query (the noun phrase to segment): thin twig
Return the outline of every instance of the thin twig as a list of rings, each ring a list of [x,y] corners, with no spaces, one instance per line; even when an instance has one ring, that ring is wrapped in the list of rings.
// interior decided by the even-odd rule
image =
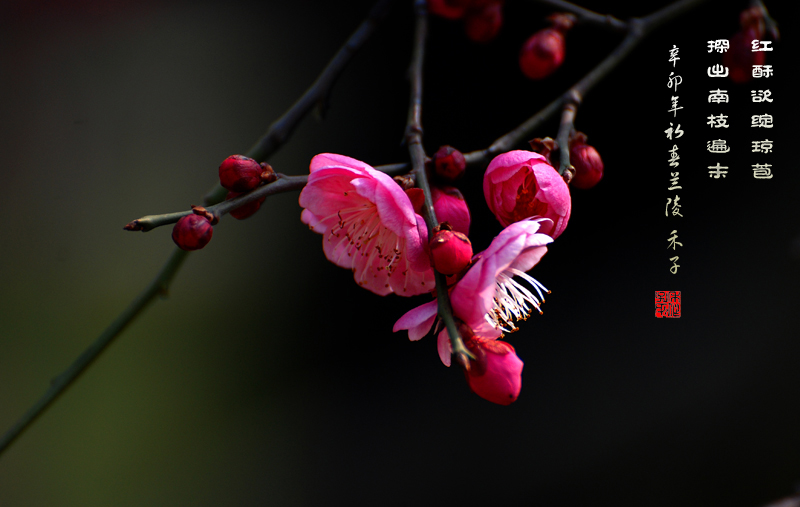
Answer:
[[[478,150],[464,154],[466,162],[471,166],[479,166],[487,164],[489,160],[502,153],[507,152],[527,139],[535,129],[536,129],[559,110],[562,104],[562,97],[559,97],[549,104],[543,109],[524,122],[516,128],[494,141],[488,148],[482,150]]]
[[[645,34],[650,32],[659,26],[666,23],[688,11],[696,7],[707,0],[679,0],[647,16],[640,18],[642,25],[642,30]]]
[[[169,285],[187,256],[188,252],[176,248],[157,276],[151,282],[147,287],[103,332],[65,371],[53,379],[48,389],[39,400],[5,433],[0,441],[0,455],[4,452],[13,441],[60,395],[76,380],[111,343],[158,294],[166,294]]]
[[[569,139],[574,128],[574,121],[577,110],[580,103],[580,98],[577,94],[568,92],[564,97],[564,104],[561,121],[556,140],[560,156],[560,162],[558,171],[562,176],[567,169],[571,168],[569,144]]]
[[[560,11],[569,12],[573,14],[577,17],[578,22],[585,23],[590,23],[617,31],[626,31],[628,27],[626,23],[610,15],[603,15],[563,0],[536,0],[537,3],[544,4]]]
[[[472,166],[485,165],[490,159],[499,154],[508,151],[528,138],[539,126],[558,112],[566,104],[570,102],[580,103],[591,88],[610,73],[636,46],[648,34],[661,25],[690,9],[708,0],[681,0],[642,18],[632,18],[625,25],[628,33],[618,47],[565,93],[561,95],[516,128],[494,141],[489,148],[464,154],[467,163]],[[549,5],[562,4],[559,0],[545,0]]]
[[[435,213],[425,167],[426,156],[422,144],[422,126],[421,122],[422,102],[422,72],[428,27],[427,9],[425,0],[414,0],[415,22],[414,48],[409,73],[411,88],[409,110],[406,133],[406,139],[417,186],[423,191],[424,197],[425,219],[430,235],[435,227],[439,225]],[[443,321],[449,335],[452,353],[458,363],[468,369],[468,358],[474,358],[464,345],[454,318],[445,276],[434,269],[439,315]]]
[[[267,131],[250,149],[245,155],[260,162],[265,161],[289,138],[302,119],[317,105],[323,105],[338,77],[355,54],[373,34],[379,25],[388,15],[389,7],[393,0],[379,0],[373,7],[367,17],[339,50],[314,82],[283,116],[271,124]],[[223,201],[227,191],[217,184],[205,197],[204,202],[207,206]]]
[[[307,182],[308,175],[294,176],[288,176],[278,173],[278,179],[270,184],[264,185],[246,194],[205,208],[208,212],[219,217],[246,204],[268,196],[293,190],[301,190]],[[135,220],[124,226],[124,230],[147,232],[158,227],[174,223],[183,217],[193,213],[192,210],[180,212],[145,216]]]
[[[295,190],[301,190],[307,183],[308,175],[287,176],[278,172],[278,180],[259,187],[247,193],[237,197],[205,208],[208,212],[219,217],[251,202],[273,195]],[[193,213],[192,210],[156,215],[148,215],[132,221],[124,226],[124,230],[148,232],[158,227],[175,223],[182,217]],[[392,176],[406,173],[411,169],[409,164],[400,163],[379,166],[375,168]]]
[[[163,293],[189,253],[176,248],[157,276],[88,348],[84,350],[69,368],[55,378],[45,393],[35,403],[0,439],[0,455],[74,382],[113,341],[137,315],[141,313],[156,295]],[[379,0],[372,9],[367,17],[338,52],[311,87],[282,117],[271,126],[265,135],[247,154],[252,158],[263,159],[272,154],[286,142],[299,122],[311,109],[316,102],[324,100],[338,76],[355,53],[375,31],[377,24],[386,17],[389,4],[394,0]],[[222,201],[226,192],[221,186],[206,195],[206,199],[211,198],[212,204]],[[170,214],[169,220],[176,221],[188,212]],[[233,209],[234,203],[232,199],[229,204]]]

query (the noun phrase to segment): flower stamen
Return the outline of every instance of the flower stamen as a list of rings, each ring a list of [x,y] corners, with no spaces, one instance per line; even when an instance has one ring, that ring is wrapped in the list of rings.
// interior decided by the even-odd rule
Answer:
[[[510,333],[520,329],[513,323],[518,320],[527,320],[534,308],[542,314],[540,305],[544,303],[544,297],[542,291],[549,292],[543,285],[526,273],[514,268],[510,268],[497,275],[496,290],[493,300],[493,306],[485,316],[485,320],[495,328],[505,333]],[[524,285],[514,279],[515,275],[529,283],[539,296],[538,297]]]

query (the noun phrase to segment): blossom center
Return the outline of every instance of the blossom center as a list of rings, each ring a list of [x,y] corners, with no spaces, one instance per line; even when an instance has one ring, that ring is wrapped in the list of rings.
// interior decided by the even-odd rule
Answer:
[[[406,241],[382,224],[375,204],[367,202],[361,205],[340,209],[335,216],[338,218],[337,224],[331,226],[327,240],[340,243],[335,247],[341,254],[346,253],[348,257],[360,256],[362,259],[356,261],[356,264],[365,266],[358,280],[359,284],[364,284],[369,273],[376,277],[384,269],[389,277],[400,263],[403,256]]]
[[[548,208],[547,204],[535,198],[538,191],[535,174],[530,167],[524,167],[519,171],[528,171],[525,177],[517,192],[516,203],[511,215],[512,222],[519,221],[532,216],[545,216]]]
[[[544,304],[544,296],[541,290],[550,293],[543,285],[524,272],[514,268],[508,268],[497,277],[495,294],[493,300],[493,306],[485,316],[486,321],[495,328],[507,333],[513,332],[520,329],[513,323],[517,320],[526,320],[535,308],[541,315],[540,304]],[[537,296],[529,289],[512,278],[516,276],[522,278],[536,291]]]

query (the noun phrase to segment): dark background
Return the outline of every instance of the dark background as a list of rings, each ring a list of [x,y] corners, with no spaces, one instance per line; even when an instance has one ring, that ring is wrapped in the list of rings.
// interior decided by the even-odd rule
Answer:
[[[355,286],[350,273],[325,261],[320,238],[300,223],[296,193],[271,197],[256,216],[242,223],[225,217],[207,248],[190,256],[165,299],[148,309],[53,408],[0,457],[0,505],[542,505],[755,506],[793,492],[800,481],[800,391],[797,281],[800,274],[800,217],[797,211],[796,119],[794,19],[784,2],[767,4],[782,27],[783,39],[767,57],[775,77],[742,85],[705,76],[719,57],[706,53],[706,40],[733,37],[743,3],[714,2],[654,32],[614,73],[588,94],[575,122],[605,159],[606,176],[593,191],[574,190],[570,225],[531,274],[552,291],[543,310],[508,337],[525,363],[523,393],[511,407],[494,406],[471,393],[458,370],[442,367],[431,336],[415,344],[390,331],[395,320],[426,298],[378,297]],[[122,225],[139,216],[185,209],[215,183],[217,164],[229,154],[244,152],[311,82],[368,11],[371,2],[120,2],[0,1],[0,288],[0,430],[5,431],[138,293],[173,251],[169,226],[144,234],[122,232]],[[569,33],[565,65],[547,81],[528,82],[515,66],[520,45],[552,11],[533,2],[509,0],[501,36],[487,46],[468,42],[459,23],[432,19],[423,118],[427,151],[446,143],[467,151],[486,147],[576,82],[621,40],[621,36],[587,25]],[[405,73],[411,55],[411,2],[397,2],[388,22],[339,79],[323,123],[309,118],[270,163],[284,174],[303,174],[314,154],[343,153],[375,165],[407,160],[402,141],[408,97]],[[480,251],[501,229],[482,200],[481,171],[472,171],[461,184],[473,212],[472,243]],[[671,142],[662,133],[673,120],[687,132],[679,141],[682,218],[665,217]],[[681,319],[654,319],[655,290],[681,290],[684,310]],[[586,1],[585,6],[623,18],[647,14],[667,2],[644,6]],[[682,75],[679,117],[672,119],[666,82],[671,70]],[[667,238],[675,228],[682,243],[679,274],[669,274]],[[721,135],[706,126],[706,115],[728,113],[731,127]],[[773,113],[775,129],[749,129],[750,114]],[[726,138],[732,153],[715,157],[705,151],[706,140]],[[751,163],[773,163],[773,180],[753,180]],[[774,154],[749,154],[751,140],[774,139]],[[705,168],[719,161],[732,168],[726,180],[711,180]],[[731,104],[707,104],[708,89],[728,88]],[[750,104],[750,89],[771,88],[773,104]],[[530,137],[556,136],[557,121],[551,121]],[[682,57],[675,69],[667,61],[673,43]]]

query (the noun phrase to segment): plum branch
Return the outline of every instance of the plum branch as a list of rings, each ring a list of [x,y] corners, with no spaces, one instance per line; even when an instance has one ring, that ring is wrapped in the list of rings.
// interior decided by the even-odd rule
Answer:
[[[559,173],[563,174],[570,165],[568,143],[569,134],[574,128],[573,122],[578,107],[589,90],[608,75],[616,66],[628,56],[641,40],[657,28],[689,10],[708,0],[680,0],[642,18],[632,18],[625,23],[626,35],[622,42],[602,61],[577,83],[539,112],[513,131],[497,140],[491,147],[473,158],[473,153],[464,156],[469,163],[482,163],[489,157],[509,149],[520,142],[525,135],[562,108],[562,117],[557,139],[560,152],[560,162]],[[561,4],[566,9],[568,3],[557,0],[545,0],[548,5]],[[570,12],[582,15],[572,10]]]
[[[423,131],[421,122],[422,108],[423,73],[424,55],[428,29],[426,0],[414,0],[415,20],[415,30],[413,51],[409,74],[411,89],[409,109],[406,132],[406,140],[417,185],[424,193],[424,216],[430,236],[439,224],[435,212],[425,166],[426,155],[422,143],[422,135]],[[450,339],[452,354],[463,367],[468,368],[468,359],[473,357],[465,347],[460,335],[454,318],[445,276],[434,269],[435,281],[439,315],[444,323]]]
[[[603,15],[563,0],[535,0],[539,3],[552,7],[557,10],[571,13],[576,16],[578,22],[595,24],[599,26],[617,31],[626,31],[627,27],[626,23],[610,15]]]
[[[388,15],[390,4],[395,0],[378,0],[365,19],[337,52],[315,81],[295,103],[278,119],[271,124],[267,131],[250,149],[245,155],[260,162],[266,160],[278,150],[289,138],[302,119],[316,106],[323,112],[331,90],[339,76],[355,54],[375,32],[380,24]],[[215,204],[223,200],[227,191],[218,183],[203,199],[206,206]]]
[[[165,294],[168,286],[180,268],[189,252],[176,248],[155,278],[134,300],[66,370],[54,378],[47,390],[34,404],[0,439],[0,455],[62,394],[71,386],[74,382],[115,339],[148,305],[158,294]],[[308,90],[289,108],[285,114],[271,125],[267,132],[248,152],[251,158],[265,158],[273,154],[287,141],[298,124],[315,105],[326,98],[338,77],[359,48],[363,46],[387,15],[389,6],[393,0],[379,0],[373,7],[367,17],[346,41]],[[205,203],[214,204],[224,199],[224,189],[218,185],[206,197]],[[172,214],[167,219],[162,216],[147,217],[152,223],[169,223],[192,211]],[[283,185],[297,184],[295,180],[291,180]],[[242,200],[246,197],[259,198],[250,196],[241,196]],[[267,187],[262,187],[263,191],[268,192]]]

